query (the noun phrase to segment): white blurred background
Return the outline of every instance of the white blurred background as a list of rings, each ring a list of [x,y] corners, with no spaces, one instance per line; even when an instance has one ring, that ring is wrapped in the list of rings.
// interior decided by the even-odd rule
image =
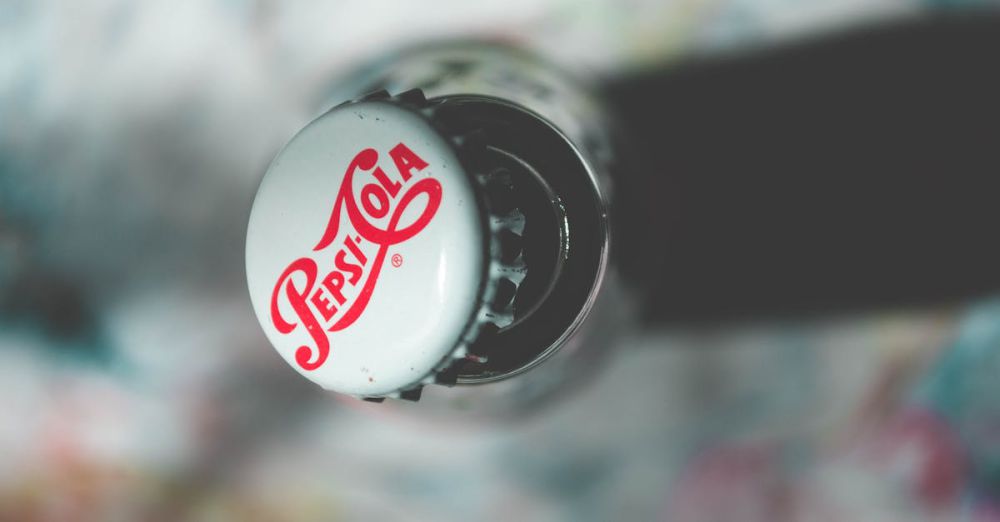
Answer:
[[[998,409],[983,399],[995,391],[1000,309],[995,303],[804,322],[661,331],[625,339],[594,382],[532,415],[495,422],[429,419],[335,398],[296,376],[268,345],[252,316],[244,285],[243,238],[252,195],[267,163],[284,141],[314,114],[330,81],[377,53],[432,39],[497,38],[521,44],[575,71],[600,77],[703,54],[724,53],[963,5],[905,0],[747,0],[426,2],[132,1],[121,0],[36,1],[0,0],[0,458],[0,520],[761,520],[1000,520],[995,499],[1000,452],[991,429]]]

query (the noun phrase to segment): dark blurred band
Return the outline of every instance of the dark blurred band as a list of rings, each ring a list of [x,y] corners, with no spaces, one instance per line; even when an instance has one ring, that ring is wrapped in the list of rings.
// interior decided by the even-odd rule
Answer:
[[[627,170],[618,212],[624,220],[618,238],[627,272],[643,290],[647,320],[686,321],[793,316],[959,301],[1000,291],[1000,67],[1000,15],[972,12],[835,35],[735,57],[688,63],[606,84],[604,95],[625,126],[628,142],[642,162]],[[664,247],[662,254],[649,247],[654,242]]]

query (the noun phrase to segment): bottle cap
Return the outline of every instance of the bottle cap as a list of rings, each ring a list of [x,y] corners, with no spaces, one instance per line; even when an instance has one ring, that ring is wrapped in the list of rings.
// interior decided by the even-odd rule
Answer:
[[[553,124],[525,107],[496,97],[456,94],[426,100],[419,89],[391,97],[383,91],[335,107],[306,126],[278,154],[260,184],[248,225],[246,252],[248,286],[255,313],[271,343],[292,367],[324,388],[375,401],[388,397],[417,400],[424,384],[474,384],[505,379],[533,368],[568,343],[592,309],[606,268],[609,236],[606,210],[593,173],[575,145]]]
[[[512,300],[526,269],[516,250],[524,216],[503,200],[508,184],[502,168],[485,167],[476,171],[486,147],[473,131],[451,132],[442,123],[438,104],[426,102],[419,90],[390,98],[384,91],[332,109],[303,128],[274,159],[260,185],[251,212],[246,239],[246,267],[251,303],[267,337],[283,358],[302,375],[327,389],[364,398],[395,397],[416,398],[423,384],[435,381],[457,359],[476,358],[467,350],[485,324],[501,328],[513,320]]]

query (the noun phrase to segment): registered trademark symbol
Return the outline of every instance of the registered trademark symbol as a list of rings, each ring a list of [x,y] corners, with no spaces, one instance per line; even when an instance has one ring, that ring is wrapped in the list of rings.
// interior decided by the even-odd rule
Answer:
[[[403,257],[399,254],[397,253],[392,255],[391,260],[392,265],[397,268],[401,266],[403,262]]]

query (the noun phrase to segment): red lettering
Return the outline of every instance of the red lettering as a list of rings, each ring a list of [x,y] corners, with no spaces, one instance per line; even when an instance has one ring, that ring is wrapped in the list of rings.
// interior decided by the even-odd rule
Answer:
[[[315,291],[310,299],[313,305],[318,309],[325,320],[328,321],[333,318],[337,311],[337,307],[331,303],[329,299],[324,294],[321,287]]]
[[[335,261],[335,265],[338,270],[349,274],[348,281],[351,285],[355,285],[359,280],[363,274],[362,265],[351,263],[349,263],[346,259],[347,250],[341,250],[336,254]],[[349,243],[349,240],[344,242]]]
[[[345,280],[343,274],[338,271],[332,271],[323,280],[323,286],[334,298],[339,304],[343,304],[346,300],[345,296],[343,295],[342,290]]]
[[[365,265],[367,262],[367,258],[356,243],[356,240],[348,236],[345,240],[345,244],[361,265]]]
[[[272,321],[278,331],[283,334],[288,334],[296,328],[298,323],[302,323],[316,344],[317,357],[313,360],[311,349],[307,346],[300,346],[295,353],[296,362],[303,368],[307,370],[312,370],[317,368],[325,362],[329,352],[329,339],[307,305],[306,298],[311,292],[316,280],[317,268],[316,262],[308,258],[300,258],[289,265],[279,278],[272,294],[271,303],[271,315]],[[298,322],[289,322],[283,317],[278,304],[278,299],[283,287],[287,299],[297,317]],[[299,273],[303,274],[306,280],[304,286],[300,291],[296,286],[292,276]]]
[[[384,217],[388,213],[390,205],[389,198],[385,192],[380,186],[373,184],[367,184],[362,189],[361,196],[362,206],[369,215],[376,219]],[[373,205],[377,200],[377,206]]]
[[[373,174],[380,184],[388,193],[390,197],[395,198],[401,188],[401,184],[397,181],[389,180],[385,172],[380,167],[376,167]]]
[[[418,156],[403,143],[399,143],[394,148],[390,150],[389,154],[392,158],[403,180],[408,181],[411,177],[411,170],[421,170],[429,166],[423,159]]]
[[[330,349],[328,336],[307,303],[307,298],[322,317],[324,323],[330,323],[341,310],[343,314],[326,331],[333,332],[347,328],[362,314],[372,295],[389,248],[410,239],[426,227],[439,208],[442,196],[442,186],[438,180],[428,177],[412,183],[403,190],[403,184],[390,180],[384,171],[377,166],[378,153],[370,147],[358,153],[349,164],[340,186],[326,230],[313,251],[320,251],[333,243],[340,231],[342,213],[346,215],[357,235],[345,237],[342,248],[334,255],[335,270],[330,271],[321,281],[321,287],[315,288],[318,275],[317,263],[309,258],[300,258],[289,265],[279,278],[272,295],[271,306],[272,321],[279,333],[290,334],[298,324],[303,324],[316,344],[315,351],[306,346],[300,346],[295,353],[296,362],[305,370],[314,370],[326,361]],[[399,142],[389,153],[404,183],[412,179],[412,172],[424,169],[428,164],[405,145]],[[422,194],[426,203],[412,223],[400,228],[400,220],[408,208]],[[373,175],[378,182],[363,185],[359,198],[355,196],[353,181],[356,171],[368,171],[374,168]],[[282,316],[278,301],[282,296],[287,300],[297,317],[292,322]],[[344,294],[345,282],[355,287],[365,275],[366,268],[369,272],[363,285],[350,302]],[[379,248],[371,264],[359,245],[361,238]],[[385,229],[370,221],[366,216],[376,219],[389,218]],[[293,278],[297,273],[306,279],[303,287],[297,287]],[[350,262],[346,256],[350,251],[357,263]]]

